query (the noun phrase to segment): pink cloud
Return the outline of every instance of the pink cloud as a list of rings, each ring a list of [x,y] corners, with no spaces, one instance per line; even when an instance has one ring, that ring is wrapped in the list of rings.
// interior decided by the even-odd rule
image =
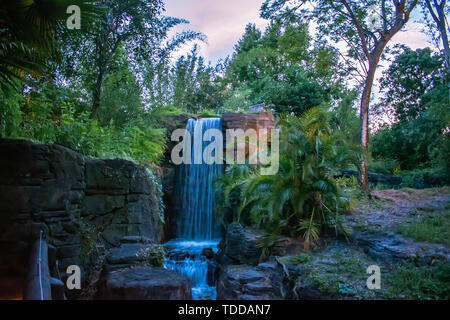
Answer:
[[[259,10],[263,0],[228,0],[224,1],[204,0],[165,0],[166,15],[175,17],[184,18],[190,21],[189,25],[183,27],[202,32],[207,38],[207,44],[200,44],[201,49],[200,52],[208,60],[216,61],[233,52],[233,48],[237,41],[241,38],[248,23],[255,23],[259,28],[264,28],[267,22],[259,17]]]

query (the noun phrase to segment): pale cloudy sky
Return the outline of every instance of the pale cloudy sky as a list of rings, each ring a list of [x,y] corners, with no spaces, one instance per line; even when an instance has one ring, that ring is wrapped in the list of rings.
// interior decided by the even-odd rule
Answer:
[[[221,58],[224,58],[233,52],[233,47],[243,34],[248,23],[256,23],[257,27],[264,28],[268,22],[259,17],[259,9],[263,1],[259,0],[165,0],[166,8],[166,15],[175,17],[184,18],[190,21],[190,24],[184,27],[201,32],[207,36],[207,43],[200,45],[201,49],[200,52],[206,59],[215,62]]]
[[[225,57],[233,52],[233,47],[243,34],[245,27],[248,23],[255,23],[261,30],[267,25],[267,21],[260,18],[258,13],[263,0],[165,0],[166,8],[166,15],[175,17],[184,18],[190,21],[190,24],[183,27],[202,32],[207,38],[207,43],[200,44],[200,52],[207,60],[211,60],[213,63],[220,59]],[[420,16],[419,9],[414,15],[404,30],[396,35],[392,43],[403,43],[414,49],[426,47],[431,45],[427,41],[426,35],[420,32],[423,27],[420,23],[416,23]],[[182,52],[189,50],[192,46],[191,44],[189,48],[185,48]]]

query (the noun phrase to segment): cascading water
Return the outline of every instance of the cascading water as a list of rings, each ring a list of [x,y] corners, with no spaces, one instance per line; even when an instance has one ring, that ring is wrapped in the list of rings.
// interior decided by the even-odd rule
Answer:
[[[184,239],[195,240],[211,240],[214,236],[214,200],[213,181],[222,171],[222,164],[207,164],[213,155],[206,153],[205,158],[203,155],[205,148],[212,142],[203,141],[202,137],[208,129],[216,129],[221,131],[221,123],[220,118],[206,118],[208,119],[189,120],[186,129],[190,134],[192,138],[191,164],[187,164],[181,165],[179,175],[180,182],[179,185],[180,200],[183,208],[180,217],[181,220],[179,236]]]
[[[221,119],[217,118],[197,119],[199,120],[189,119],[185,130],[191,135],[191,164],[183,164],[178,167],[177,187],[181,210],[179,214],[178,233],[178,238],[168,242],[166,246],[169,252],[165,267],[186,275],[191,279],[193,299],[216,299],[216,288],[207,284],[209,262],[202,254],[203,249],[210,248],[215,252],[218,242],[215,238],[217,236],[214,214],[215,199],[213,187],[213,182],[222,172],[222,164],[209,164],[215,155],[203,151],[212,141],[204,141],[203,136],[208,129],[216,129],[221,131]],[[188,147],[186,136],[184,150]]]

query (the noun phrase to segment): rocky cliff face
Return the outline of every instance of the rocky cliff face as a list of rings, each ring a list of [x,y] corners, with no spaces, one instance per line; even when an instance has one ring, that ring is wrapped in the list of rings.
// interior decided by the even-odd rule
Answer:
[[[99,160],[89,159],[62,146],[36,144],[28,141],[18,140],[0,140],[0,297],[20,297],[23,278],[27,271],[30,246],[42,230],[49,244],[55,247],[56,259],[58,259],[61,275],[65,275],[66,267],[73,264],[82,265],[87,257],[98,245],[106,247],[117,246],[121,238],[128,235],[143,236],[159,242],[163,235],[162,210],[160,201],[161,191],[155,178],[144,168],[126,160]]]

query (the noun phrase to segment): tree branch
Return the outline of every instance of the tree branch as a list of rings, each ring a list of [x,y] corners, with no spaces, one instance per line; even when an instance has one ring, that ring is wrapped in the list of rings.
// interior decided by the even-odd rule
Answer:
[[[357,29],[358,34],[362,44],[362,48],[366,56],[370,61],[371,57],[371,54],[364,35],[364,30],[356,17],[353,12],[346,0],[342,0],[341,2],[345,7],[349,14],[353,22]]]

